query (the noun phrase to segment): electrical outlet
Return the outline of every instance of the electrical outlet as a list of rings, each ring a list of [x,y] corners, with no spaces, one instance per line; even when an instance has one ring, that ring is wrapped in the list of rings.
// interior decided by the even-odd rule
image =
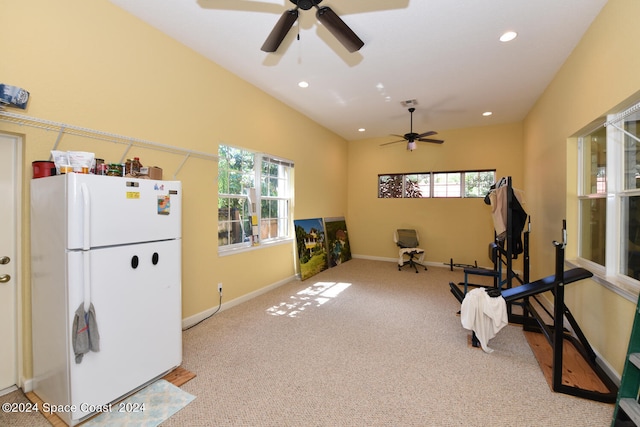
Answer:
[[[222,293],[222,282],[218,283],[218,291],[221,295]]]

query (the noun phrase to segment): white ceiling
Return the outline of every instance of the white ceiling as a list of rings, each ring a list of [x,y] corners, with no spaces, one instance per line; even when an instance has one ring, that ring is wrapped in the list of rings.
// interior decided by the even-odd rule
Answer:
[[[260,48],[283,12],[296,7],[288,0],[109,0],[114,3],[348,140],[409,133],[409,114],[400,101],[417,99],[413,131],[421,132],[516,122],[522,120],[549,83],[607,0],[324,0],[320,6],[330,6],[365,43],[361,50],[351,54],[316,20],[315,9],[300,10],[300,17],[276,53],[264,53]],[[498,37],[508,29],[518,32],[518,37],[510,43],[500,43]],[[303,90],[296,85],[302,79],[311,85]],[[484,111],[493,111],[492,117],[482,117]]]

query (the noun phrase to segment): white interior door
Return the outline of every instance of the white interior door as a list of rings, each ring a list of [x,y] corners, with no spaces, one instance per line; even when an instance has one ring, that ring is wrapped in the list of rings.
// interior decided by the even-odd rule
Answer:
[[[0,200],[3,200],[0,204],[0,362],[0,391],[17,383],[17,270],[17,230],[18,226],[17,209],[19,205],[17,200],[19,179],[17,175],[19,162],[19,150],[20,138],[11,135],[0,134]]]

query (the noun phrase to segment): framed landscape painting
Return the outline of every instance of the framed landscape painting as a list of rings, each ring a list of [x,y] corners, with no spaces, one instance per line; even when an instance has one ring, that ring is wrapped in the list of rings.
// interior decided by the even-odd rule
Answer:
[[[313,219],[294,220],[294,225],[296,236],[296,246],[300,269],[301,280],[304,280],[328,268],[328,264],[325,240],[325,233],[322,218],[315,218]]]

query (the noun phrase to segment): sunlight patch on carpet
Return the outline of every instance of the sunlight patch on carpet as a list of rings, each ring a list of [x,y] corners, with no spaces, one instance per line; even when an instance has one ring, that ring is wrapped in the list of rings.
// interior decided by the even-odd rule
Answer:
[[[303,311],[311,307],[318,307],[330,300],[336,297],[351,285],[351,283],[335,282],[317,282],[296,294],[289,297],[289,301],[281,302],[280,304],[273,306],[266,310],[270,314],[276,316],[280,316],[297,317]]]

